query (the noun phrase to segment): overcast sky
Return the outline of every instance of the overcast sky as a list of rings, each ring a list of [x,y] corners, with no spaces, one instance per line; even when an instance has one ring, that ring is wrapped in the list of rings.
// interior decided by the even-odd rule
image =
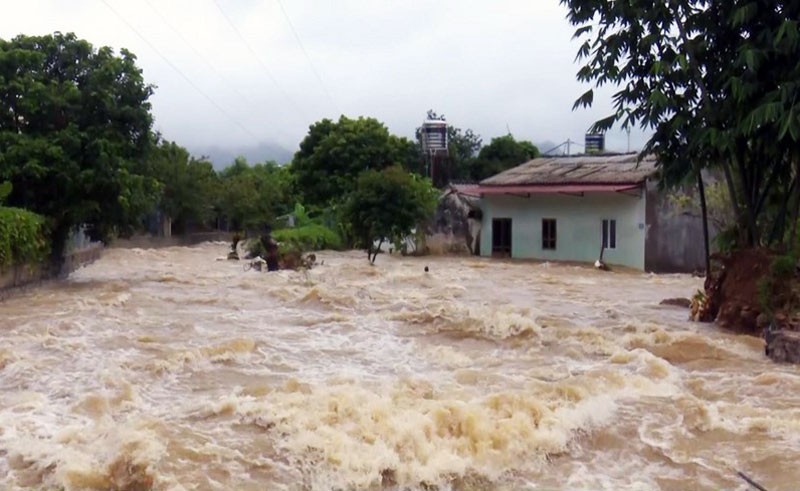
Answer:
[[[197,152],[212,146],[239,149],[273,142],[293,152],[311,124],[324,117],[371,115],[386,123],[393,133],[411,137],[429,108],[445,115],[449,123],[462,128],[471,128],[487,142],[493,137],[511,132],[517,139],[561,143],[569,138],[582,143],[584,133],[593,121],[610,114],[610,90],[596,94],[595,108],[572,111],[573,101],[587,88],[574,80],[578,67],[573,61],[577,46],[559,0],[441,0],[437,1],[341,0],[1,0],[0,37],[7,39],[16,35],[73,32],[97,46],[125,47],[136,54],[147,82],[158,86],[152,99],[156,130]],[[626,151],[628,137],[620,130],[607,135],[608,149]],[[637,131],[631,135],[631,149],[640,149],[645,137]]]

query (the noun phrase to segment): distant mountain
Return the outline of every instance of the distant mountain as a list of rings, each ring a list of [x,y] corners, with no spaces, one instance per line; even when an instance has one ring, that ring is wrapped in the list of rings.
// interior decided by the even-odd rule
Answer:
[[[539,150],[542,154],[556,147],[558,144],[548,140],[541,142],[536,142],[535,144]]]
[[[266,162],[264,161],[273,160],[280,164],[288,163],[292,158],[294,152],[278,144],[265,142],[255,146],[227,147],[214,146],[192,145],[188,146],[189,151],[196,157],[204,156],[209,158],[215,169],[220,170],[232,164],[235,158],[239,156],[244,156],[250,164]]]

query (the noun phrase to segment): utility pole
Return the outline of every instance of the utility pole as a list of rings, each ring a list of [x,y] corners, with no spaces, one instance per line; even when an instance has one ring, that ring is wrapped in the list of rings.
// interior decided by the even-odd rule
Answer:
[[[626,128],[627,136],[627,153],[630,153],[630,137],[631,131],[630,127],[628,127]]]

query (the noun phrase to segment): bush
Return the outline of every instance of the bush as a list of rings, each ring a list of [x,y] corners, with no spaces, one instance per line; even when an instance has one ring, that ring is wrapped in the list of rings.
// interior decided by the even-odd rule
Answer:
[[[48,244],[44,218],[34,213],[22,209],[6,207],[0,207],[0,270],[18,264],[39,262],[45,259],[49,252],[49,244]]]
[[[282,229],[274,232],[272,235],[275,240],[279,242],[281,253],[290,250],[304,252],[322,250],[328,249],[337,250],[342,248],[342,241],[340,237],[336,232],[325,226],[316,224],[309,224],[302,227]]]
[[[794,275],[796,269],[797,259],[793,256],[788,255],[784,256],[780,256],[774,259],[771,266],[771,274],[778,279],[787,279]]]
[[[796,301],[793,295],[791,283],[796,273],[797,259],[792,255],[776,256],[772,261],[769,274],[760,280],[758,284],[758,299],[763,312],[772,317],[776,310],[781,309],[785,310],[794,308]]]
[[[290,252],[299,253],[322,250],[342,250],[342,239],[338,234],[329,228],[318,224],[311,224],[299,227],[282,229],[273,232],[272,236],[279,244],[279,253],[283,255]],[[256,238],[248,241],[246,248],[251,255],[264,257],[266,253],[260,240]]]

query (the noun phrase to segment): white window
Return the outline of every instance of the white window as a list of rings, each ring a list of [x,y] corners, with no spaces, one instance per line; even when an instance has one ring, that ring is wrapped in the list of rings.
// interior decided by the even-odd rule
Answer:
[[[616,249],[616,219],[603,219],[602,222],[602,247],[605,249]]]

